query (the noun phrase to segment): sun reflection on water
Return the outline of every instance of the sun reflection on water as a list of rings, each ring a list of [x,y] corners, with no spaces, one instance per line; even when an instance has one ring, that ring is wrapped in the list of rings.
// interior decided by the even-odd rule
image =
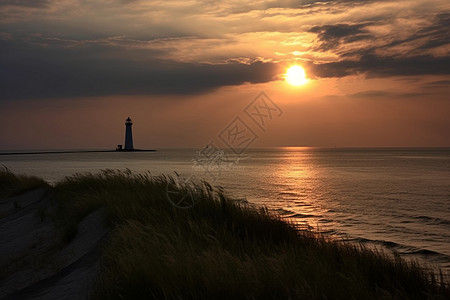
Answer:
[[[268,203],[263,203],[270,208],[273,207],[275,211],[301,227],[309,226],[308,227],[318,231],[331,233],[335,225],[328,209],[324,207],[322,197],[327,190],[322,179],[324,178],[323,170],[318,163],[319,159],[313,149],[315,148],[301,147],[284,147],[277,162],[273,167],[270,185],[274,188],[271,192],[277,194],[276,200],[272,200]]]

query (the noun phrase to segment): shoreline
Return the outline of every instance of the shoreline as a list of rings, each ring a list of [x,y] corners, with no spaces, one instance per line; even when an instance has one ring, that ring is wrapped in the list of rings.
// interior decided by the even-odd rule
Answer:
[[[0,152],[0,155],[25,155],[44,154],[63,154],[84,153],[101,153],[122,152],[150,152],[154,152],[158,150],[150,149],[135,149],[133,150],[79,150],[57,151],[45,151],[23,152],[8,152],[4,153]]]

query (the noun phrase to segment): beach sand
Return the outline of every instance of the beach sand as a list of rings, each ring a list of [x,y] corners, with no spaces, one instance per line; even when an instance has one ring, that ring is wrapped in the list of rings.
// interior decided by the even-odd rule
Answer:
[[[88,298],[92,283],[97,275],[99,268],[100,247],[106,236],[107,232],[104,222],[105,210],[98,210],[90,214],[80,222],[76,236],[67,244],[62,242],[61,230],[56,227],[52,217],[55,211],[49,192],[43,188],[12,197],[0,200],[0,299],[84,299]]]

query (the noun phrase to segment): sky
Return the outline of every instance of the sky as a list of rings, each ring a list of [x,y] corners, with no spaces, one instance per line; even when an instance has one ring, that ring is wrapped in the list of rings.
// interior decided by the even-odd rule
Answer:
[[[51,149],[114,149],[117,144],[124,144],[125,121],[128,116],[133,120],[134,147],[144,149],[171,147],[201,147],[212,142],[221,147],[235,147],[239,141],[243,147],[313,146],[320,147],[450,147],[450,6],[449,0],[410,1],[372,0],[243,1],[177,0],[157,1],[129,0],[0,0],[0,150]],[[304,68],[308,82],[295,87],[286,82],[284,74],[293,64]]]

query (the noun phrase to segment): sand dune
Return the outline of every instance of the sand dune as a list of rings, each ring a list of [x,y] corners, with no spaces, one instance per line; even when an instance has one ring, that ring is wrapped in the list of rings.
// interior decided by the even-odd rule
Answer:
[[[49,192],[42,188],[17,196],[0,200],[0,299],[86,299],[98,269],[99,248],[107,233],[104,223],[104,210],[99,210],[90,214],[79,224],[77,235],[69,244],[62,243],[61,230],[56,227],[52,219],[52,215],[55,211]]]

